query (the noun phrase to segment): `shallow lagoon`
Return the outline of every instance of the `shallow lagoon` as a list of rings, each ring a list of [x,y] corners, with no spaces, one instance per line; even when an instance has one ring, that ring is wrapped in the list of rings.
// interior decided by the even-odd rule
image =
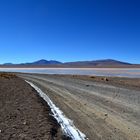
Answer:
[[[131,77],[140,78],[140,68],[0,68],[0,71],[11,72],[17,72],[32,73],[49,74],[65,74],[82,75],[89,75],[106,76],[112,76],[127,77]]]

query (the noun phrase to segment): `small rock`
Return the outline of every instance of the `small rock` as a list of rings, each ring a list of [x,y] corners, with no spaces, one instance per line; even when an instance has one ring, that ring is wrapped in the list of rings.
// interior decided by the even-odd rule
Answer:
[[[23,139],[27,138],[26,137],[26,134],[19,134],[19,137]]]
[[[2,133],[2,130],[0,130],[0,133]]]
[[[95,78],[95,76],[91,76],[90,78]]]
[[[26,125],[28,123],[25,121],[24,120],[23,125]]]
[[[123,110],[123,113],[125,113],[125,110]]]
[[[108,116],[108,114],[105,114],[105,116]]]
[[[105,77],[101,79],[104,81],[109,81],[109,79]]]

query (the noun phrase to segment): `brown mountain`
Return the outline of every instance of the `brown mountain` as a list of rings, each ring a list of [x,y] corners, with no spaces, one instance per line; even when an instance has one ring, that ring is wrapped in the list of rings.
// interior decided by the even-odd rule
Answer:
[[[116,60],[110,59],[97,60],[89,61],[84,61],[68,62],[64,63],[54,60],[50,60],[50,61],[43,59],[33,62],[29,63],[14,64],[10,63],[7,63],[0,66],[3,67],[59,67],[66,68],[64,67],[69,68],[67,67],[74,68],[79,67],[79,68],[83,67],[81,68],[97,68],[95,67],[100,68],[131,68],[140,67],[140,64],[133,64],[129,63]]]

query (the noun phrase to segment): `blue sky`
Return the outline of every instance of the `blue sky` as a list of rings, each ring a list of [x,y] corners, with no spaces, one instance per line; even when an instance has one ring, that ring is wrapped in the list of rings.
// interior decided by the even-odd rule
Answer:
[[[86,60],[103,59],[110,58],[135,63],[140,63],[140,0],[0,0],[0,63],[11,62],[15,63],[26,62],[30,62],[35,60],[44,58],[49,60],[52,59],[58,60],[64,62],[69,61]]]

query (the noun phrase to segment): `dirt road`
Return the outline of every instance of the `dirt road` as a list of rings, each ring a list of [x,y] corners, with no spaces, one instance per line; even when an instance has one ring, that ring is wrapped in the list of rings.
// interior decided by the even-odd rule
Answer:
[[[32,82],[43,90],[51,99],[65,114],[69,118],[73,120],[75,125],[84,133],[85,133],[90,140],[140,140],[140,90],[130,89],[126,87],[121,87],[113,85],[109,85],[105,83],[102,83],[86,79],[74,78],[72,76],[52,75],[30,74],[19,74],[19,76],[23,78]]]

